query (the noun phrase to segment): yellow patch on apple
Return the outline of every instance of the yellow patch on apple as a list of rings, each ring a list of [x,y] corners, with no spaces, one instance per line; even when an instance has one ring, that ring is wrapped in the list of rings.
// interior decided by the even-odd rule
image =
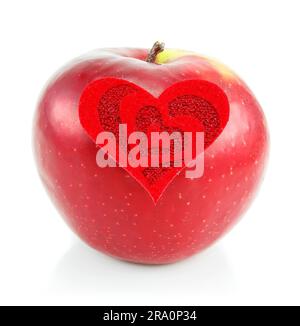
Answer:
[[[196,54],[191,52],[175,49],[165,49],[157,55],[156,60],[155,62],[158,64],[164,64],[177,59],[184,56],[194,54],[192,55],[196,55]]]
[[[199,54],[192,52],[176,49],[165,49],[157,55],[155,62],[158,64],[165,64],[173,61],[179,58],[190,55],[200,56]],[[206,59],[212,66],[214,68],[225,78],[228,79],[234,79],[237,77],[233,71],[223,64],[214,59],[207,57],[205,57],[201,56],[201,57]]]

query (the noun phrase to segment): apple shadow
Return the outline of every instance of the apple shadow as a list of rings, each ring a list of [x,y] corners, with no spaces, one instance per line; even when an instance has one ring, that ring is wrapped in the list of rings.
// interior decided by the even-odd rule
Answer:
[[[60,293],[76,295],[86,294],[91,295],[102,295],[105,293],[124,293],[139,294],[143,293],[156,294],[173,293],[185,295],[196,295],[202,293],[218,295],[227,294],[232,291],[235,286],[234,276],[231,267],[225,254],[221,247],[217,244],[201,253],[177,263],[166,265],[140,265],[121,261],[100,253],[89,247],[80,241],[76,240],[72,247],[67,251],[58,263],[50,280],[50,291],[58,294]]]

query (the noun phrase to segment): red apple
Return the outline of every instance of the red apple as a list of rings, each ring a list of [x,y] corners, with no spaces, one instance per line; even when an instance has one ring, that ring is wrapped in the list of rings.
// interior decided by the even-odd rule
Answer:
[[[95,249],[121,259],[139,263],[158,264],[175,262],[202,250],[214,242],[234,225],[249,205],[256,191],[262,176],[268,151],[268,137],[265,119],[260,106],[246,84],[230,70],[221,64],[215,61],[190,52],[166,49],[159,53],[152,53],[147,59],[148,49],[122,49],[97,50],[70,63],[52,79],[41,97],[37,110],[34,125],[34,144],[38,169],[43,182],[52,199],[72,229],[86,242]],[[79,114],[79,100],[84,90],[92,82],[106,77],[116,78],[131,82],[156,97],[176,83],[188,80],[204,80],[216,85],[226,94],[229,104],[229,119],[223,131],[205,151],[205,168],[203,177],[192,180],[186,178],[183,172],[173,179],[155,204],[148,192],[123,168],[99,168],[96,163],[97,148],[80,123]]]

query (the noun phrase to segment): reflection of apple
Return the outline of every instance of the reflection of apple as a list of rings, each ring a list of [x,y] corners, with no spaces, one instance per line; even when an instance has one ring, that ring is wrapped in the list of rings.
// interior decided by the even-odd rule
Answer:
[[[146,62],[147,50],[141,49],[107,49],[91,53],[73,62],[53,78],[41,98],[36,115],[34,126],[34,144],[39,171],[42,179],[49,193],[71,227],[81,238],[94,248],[119,258],[135,262],[156,264],[173,262],[191,255],[210,245],[230,228],[249,205],[261,178],[265,163],[268,147],[268,138],[264,116],[259,105],[245,84],[229,69],[214,61],[189,52],[166,49],[159,53],[153,53]],[[152,199],[144,188],[122,168],[99,168],[96,164],[96,156],[97,148],[80,124],[78,110],[81,94],[88,84],[103,77],[112,77],[131,82],[157,97],[173,84],[187,80],[205,80],[218,86],[227,96],[230,105],[228,122],[221,134],[217,138],[205,151],[205,168],[203,177],[192,180],[186,178],[182,172],[171,182],[155,205]]]

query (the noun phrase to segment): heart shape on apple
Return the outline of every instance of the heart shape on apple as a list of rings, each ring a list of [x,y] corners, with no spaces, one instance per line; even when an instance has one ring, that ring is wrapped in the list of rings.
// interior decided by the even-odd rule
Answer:
[[[125,80],[114,78],[104,78],[90,83],[84,90],[80,98],[79,107],[79,113],[80,121],[83,127],[95,142],[100,131],[110,131],[119,139],[119,125],[123,123],[127,125],[128,132],[141,131],[147,134],[155,128],[159,132],[166,131],[170,133],[175,131],[184,132],[188,131],[193,132],[204,131],[204,149],[214,142],[226,125],[229,117],[229,103],[226,95],[216,84],[202,80],[189,80],[176,83],[168,88],[157,98],[138,86]],[[149,193],[155,204],[168,185],[184,167],[184,163],[181,167],[172,166],[168,167],[136,167],[128,166],[124,167]],[[196,154],[195,148],[192,153]],[[117,156],[113,159],[118,160]]]

